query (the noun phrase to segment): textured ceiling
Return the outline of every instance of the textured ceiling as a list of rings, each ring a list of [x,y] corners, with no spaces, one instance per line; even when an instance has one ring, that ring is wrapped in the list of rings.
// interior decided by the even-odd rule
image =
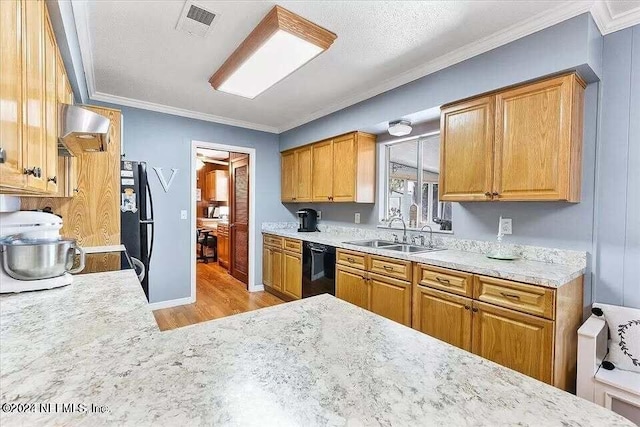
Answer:
[[[95,93],[168,106],[279,130],[286,129],[310,117],[356,98],[372,88],[452,51],[567,3],[563,1],[436,1],[414,2],[372,1],[284,1],[278,4],[336,33],[338,38],[330,49],[253,100],[214,91],[207,82],[209,78],[276,3],[271,1],[203,1],[198,3],[219,14],[207,38],[199,38],[174,30],[184,5],[184,1],[99,1],[87,3],[84,19],[88,30]],[[86,68],[87,56],[83,53]]]

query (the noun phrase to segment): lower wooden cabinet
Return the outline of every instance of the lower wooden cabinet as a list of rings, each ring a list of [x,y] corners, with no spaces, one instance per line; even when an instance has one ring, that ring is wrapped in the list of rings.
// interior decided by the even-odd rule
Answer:
[[[278,291],[282,291],[282,250],[278,248],[265,245],[263,247],[263,284]]]
[[[406,265],[401,261],[349,251],[337,250],[336,279],[336,297],[404,325],[411,326],[411,282],[397,279],[396,277],[406,277]],[[371,271],[385,271],[386,275],[375,273]]]
[[[552,383],[554,328],[553,321],[475,301],[473,301],[473,353],[534,378],[547,383]]]
[[[223,223],[219,223],[217,229],[217,253],[218,261],[219,265],[225,268],[229,268],[230,247],[229,240],[229,224]]]
[[[295,299],[299,299],[302,298],[302,254],[284,251],[282,253],[282,266],[283,272],[282,279],[282,292],[286,295]]]
[[[413,328],[464,350],[471,351],[472,337],[472,299],[418,285],[414,289],[413,320]]]

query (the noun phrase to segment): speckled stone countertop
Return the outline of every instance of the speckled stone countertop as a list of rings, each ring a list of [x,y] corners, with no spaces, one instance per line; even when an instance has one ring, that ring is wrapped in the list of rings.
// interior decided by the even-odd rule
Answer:
[[[316,232],[302,232],[289,228],[263,229],[263,233],[293,238],[316,243],[324,244],[346,249],[437,266],[483,275],[553,288],[559,287],[582,275],[585,271],[585,266],[557,264],[521,259],[513,261],[506,261],[487,258],[485,254],[451,249],[421,253],[405,253],[377,248],[365,247],[344,243],[350,241],[367,240],[360,237],[355,237],[350,234],[343,234]]]
[[[166,332],[159,332],[133,271],[123,271],[76,276],[74,284],[63,288],[0,297],[0,357],[1,425],[130,425],[134,426],[251,425],[307,426],[324,425],[462,425],[629,426],[633,425],[608,410],[327,295],[263,309]],[[60,404],[75,404],[74,412],[62,412]],[[50,403],[50,413],[43,412],[40,404]],[[26,404],[20,414],[16,404]],[[105,412],[90,412],[92,406]]]

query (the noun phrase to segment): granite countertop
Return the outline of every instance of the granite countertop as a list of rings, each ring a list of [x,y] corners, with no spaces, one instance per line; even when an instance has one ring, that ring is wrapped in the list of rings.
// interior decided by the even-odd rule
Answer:
[[[160,333],[133,271],[119,271],[74,277],[73,285],[51,290],[0,296],[0,369],[1,399],[0,426],[19,425],[297,425],[464,425],[633,426],[630,422],[608,410],[330,296],[324,295]]]
[[[376,255],[400,259],[467,272],[553,288],[559,287],[580,276],[585,272],[585,268],[573,265],[553,264],[537,261],[520,259],[513,261],[507,261],[491,259],[480,253],[449,249],[445,250],[421,253],[405,253],[377,248],[365,247],[344,243],[350,241],[364,240],[353,235],[316,232],[299,232],[294,229],[277,229],[263,230],[263,233],[298,239]]]

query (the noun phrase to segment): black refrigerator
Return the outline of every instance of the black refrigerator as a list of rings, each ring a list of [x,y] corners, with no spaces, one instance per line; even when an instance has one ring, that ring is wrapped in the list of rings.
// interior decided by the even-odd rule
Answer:
[[[147,166],[145,162],[141,162],[122,160],[121,165],[121,242],[126,248],[130,256],[140,261],[146,270],[141,284],[148,301],[149,297],[148,279],[154,239],[153,203],[150,188],[148,183]]]

